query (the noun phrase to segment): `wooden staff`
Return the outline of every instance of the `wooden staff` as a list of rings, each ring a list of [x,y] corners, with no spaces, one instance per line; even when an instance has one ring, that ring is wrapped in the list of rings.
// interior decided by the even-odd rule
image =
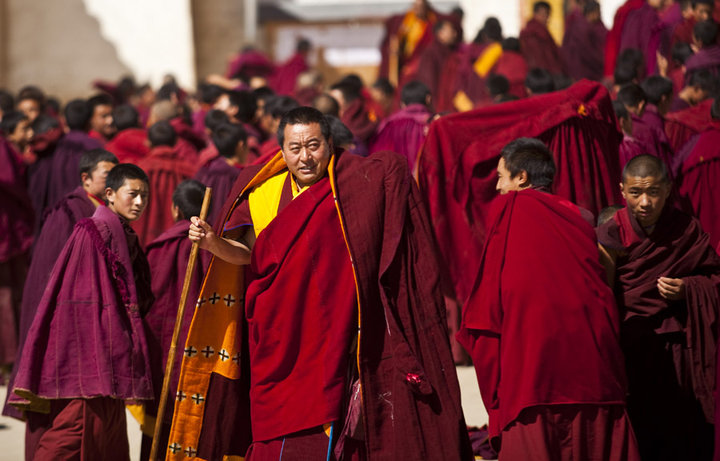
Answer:
[[[174,366],[177,345],[183,320],[189,289],[196,263],[199,247],[198,242],[193,242],[187,267],[171,343],[168,355],[160,400],[158,406],[158,410],[155,423],[153,440],[149,460],[155,461],[157,458],[159,440],[161,436],[162,426],[169,389],[170,380]],[[211,187],[206,187],[199,218],[205,220],[208,212],[212,191]]]

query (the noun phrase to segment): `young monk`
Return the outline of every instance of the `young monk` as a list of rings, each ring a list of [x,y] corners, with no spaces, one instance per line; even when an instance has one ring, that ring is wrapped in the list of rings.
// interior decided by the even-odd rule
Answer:
[[[10,403],[25,411],[27,419],[26,460],[70,459],[127,460],[129,455],[124,401],[153,399],[150,365],[142,317],[153,301],[149,283],[149,267],[136,235],[127,224],[141,216],[148,199],[148,180],[144,172],[133,164],[120,164],[108,173],[105,190],[107,206],[98,207],[92,217],[79,221],[55,265],[31,326],[18,365]]]
[[[719,305],[720,259],[697,220],[667,204],[672,186],[663,162],[652,155],[640,155],[629,161],[624,169],[620,187],[628,206],[616,213],[613,219],[598,227],[597,234],[602,257],[610,284],[614,289],[621,313],[621,337],[629,384],[628,410],[643,460],[703,460],[712,458],[713,442],[715,363],[717,333],[715,324]]]
[[[473,358],[484,403],[489,415],[489,435],[501,461],[547,460],[568,461],[578,459],[590,461],[639,460],[636,444],[625,408],[625,375],[618,337],[619,318],[611,289],[607,286],[598,256],[593,229],[578,206],[549,192],[555,173],[553,158],[546,146],[538,139],[520,138],[504,146],[498,165],[497,189],[502,195],[493,204],[478,279],[465,306],[459,339]]]

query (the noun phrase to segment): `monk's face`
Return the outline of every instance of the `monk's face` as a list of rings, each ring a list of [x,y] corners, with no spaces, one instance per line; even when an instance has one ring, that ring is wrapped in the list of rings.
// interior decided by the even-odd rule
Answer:
[[[511,191],[519,191],[527,188],[527,175],[524,171],[514,177],[511,176],[511,172],[506,167],[504,159],[501,156],[497,169],[498,181],[495,189],[503,195]]]
[[[695,19],[699,22],[711,19],[713,11],[712,5],[699,3],[694,6],[693,11]]]
[[[415,0],[413,4],[412,10],[415,15],[420,18],[424,18],[428,15],[429,9],[428,0]]]
[[[103,104],[95,106],[90,122],[91,130],[95,131],[106,137],[111,137],[114,133],[115,129],[113,125],[112,110],[112,106]]]
[[[83,187],[85,191],[100,198],[105,198],[106,182],[106,178],[109,172],[115,165],[115,163],[104,161],[100,161],[90,173],[83,173],[81,178]]]
[[[550,15],[550,11],[546,8],[541,7],[535,12],[533,16],[535,20],[536,20],[543,24],[547,25],[549,20]]]
[[[23,99],[17,103],[17,110],[23,113],[28,117],[29,123],[32,123],[39,116],[41,111],[40,105],[37,100],[31,99]]]
[[[134,221],[140,218],[148,202],[149,190],[148,185],[145,181],[138,179],[126,179],[122,186],[116,190],[107,187],[105,191],[109,209],[129,221]]]
[[[24,149],[30,141],[32,139],[33,133],[29,120],[27,119],[20,120],[17,124],[14,131],[7,136],[8,140],[17,146],[20,151],[25,150]]]
[[[289,170],[295,178],[299,187],[304,187],[313,184],[323,177],[327,169],[331,154],[331,147],[329,141],[323,136],[320,125],[316,123],[311,123],[307,125],[302,124],[288,125],[284,126],[284,143],[282,147],[282,154]]]
[[[636,176],[626,176],[620,186],[622,194],[626,201],[628,208],[640,224],[644,227],[653,226],[660,217],[666,201],[670,194],[670,186],[667,181],[662,178],[653,176],[642,177]]]

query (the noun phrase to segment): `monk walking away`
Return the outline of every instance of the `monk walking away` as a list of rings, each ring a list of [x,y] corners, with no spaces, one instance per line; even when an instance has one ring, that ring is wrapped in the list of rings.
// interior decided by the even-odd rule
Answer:
[[[626,380],[619,340],[619,316],[612,292],[605,281],[603,268],[599,260],[593,229],[578,206],[549,192],[556,171],[552,156],[545,145],[537,139],[520,138],[504,146],[498,166],[497,190],[502,194],[492,205],[478,279],[464,308],[461,329],[457,337],[473,357],[482,398],[489,415],[489,431],[493,447],[498,450],[500,461],[583,460],[587,461],[639,460],[635,439],[625,408]]]
[[[715,416],[714,394],[716,367],[717,320],[720,280],[720,260],[698,220],[674,208],[667,202],[672,186],[664,163],[654,156],[640,155],[630,160],[623,170],[621,190],[628,205],[596,230],[602,257],[621,312],[621,336],[629,384],[628,410],[643,459],[656,460],[710,460],[713,453],[713,423]]]
[[[98,207],[92,217],[78,222],[55,265],[31,326],[18,365],[9,403],[24,411],[27,419],[26,436],[26,460],[70,459],[127,460],[129,456],[125,411],[125,400],[147,400],[153,398],[150,365],[142,317],[152,302],[149,267],[135,234],[128,223],[139,218],[147,204],[148,180],[144,172],[136,165],[122,164],[113,168],[107,176],[105,193],[107,206]]]
[[[175,415],[167,449],[167,459],[174,460],[193,455],[202,460],[243,457],[250,461],[315,459],[332,460],[395,459],[418,460],[470,460],[472,455],[459,398],[459,388],[448,340],[438,265],[428,223],[404,157],[386,152],[364,158],[336,149],[327,120],[316,108],[299,107],[282,116],[277,138],[282,150],[266,164],[246,167],[241,173],[221,215],[227,217],[216,230],[194,217],[189,236],[214,255],[200,294],[187,342],[176,397]]]

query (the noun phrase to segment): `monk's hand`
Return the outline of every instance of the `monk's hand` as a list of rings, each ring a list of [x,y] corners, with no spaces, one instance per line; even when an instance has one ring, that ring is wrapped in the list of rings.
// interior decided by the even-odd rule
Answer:
[[[199,247],[205,249],[209,249],[212,241],[216,236],[215,232],[209,224],[198,217],[191,217],[191,224],[188,233],[189,239],[194,243],[198,243]]]
[[[660,277],[657,283],[658,289],[661,296],[666,299],[675,301],[685,299],[685,285],[683,279],[664,277]]]

